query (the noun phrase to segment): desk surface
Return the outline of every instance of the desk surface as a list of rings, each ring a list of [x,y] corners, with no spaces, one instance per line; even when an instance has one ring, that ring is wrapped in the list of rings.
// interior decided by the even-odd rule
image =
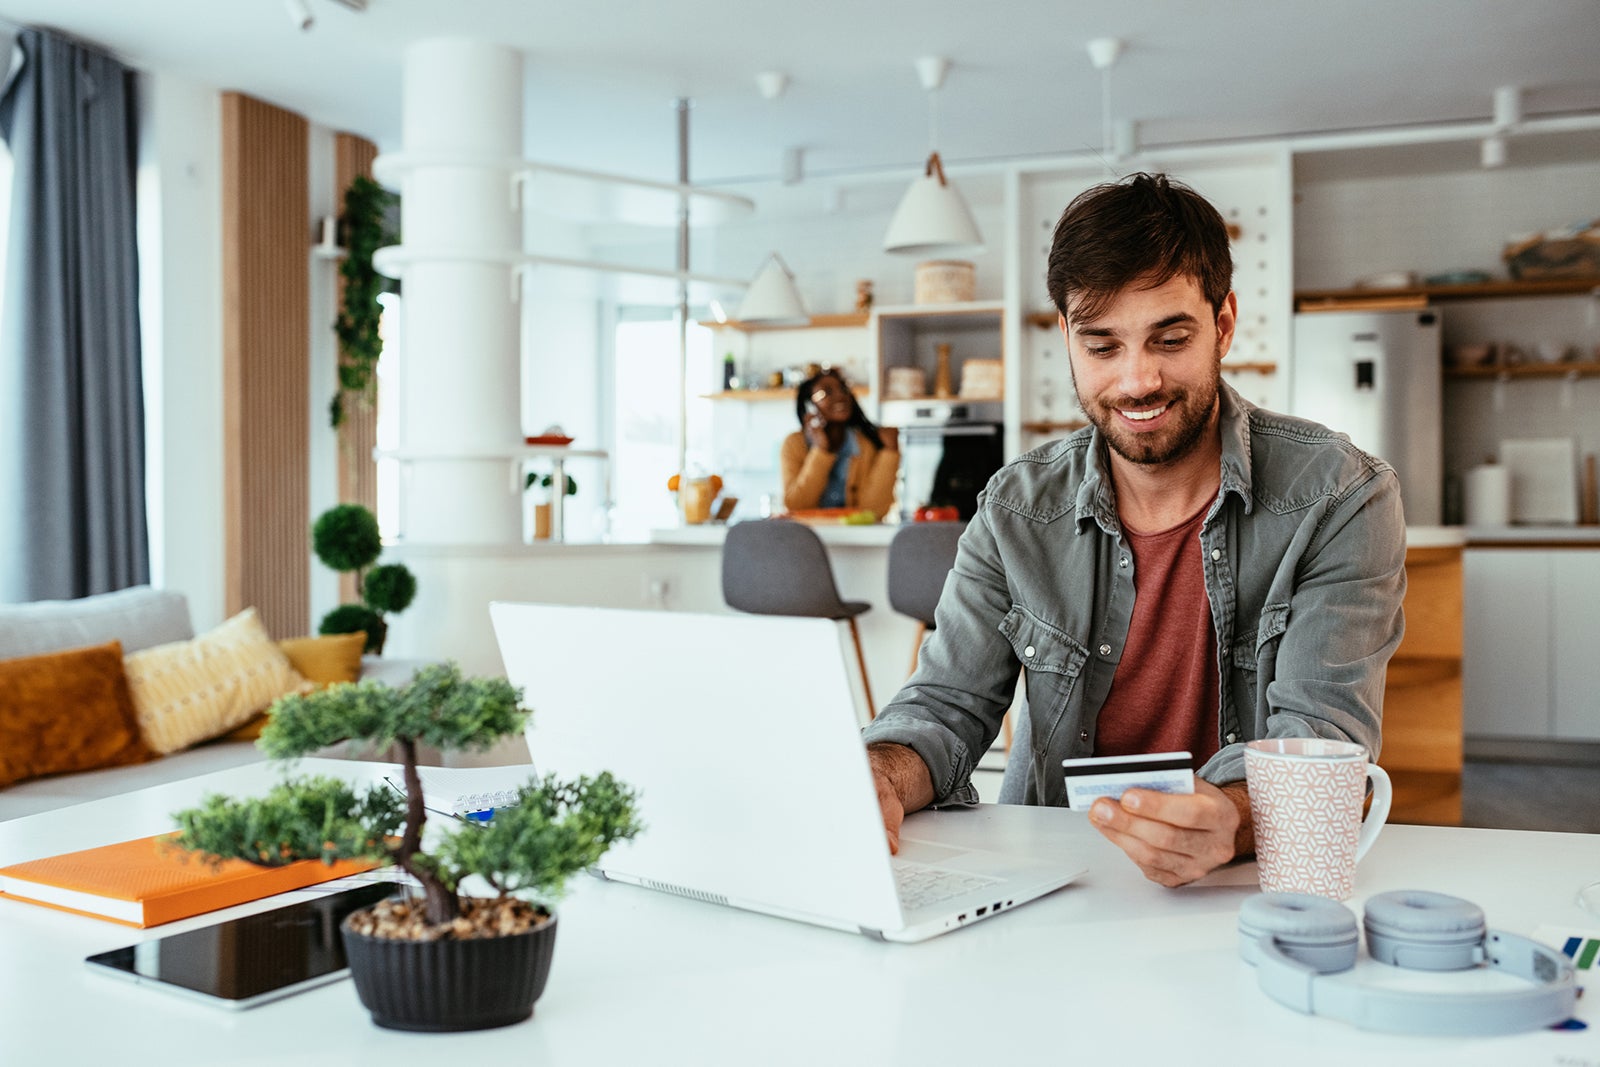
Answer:
[[[580,877],[560,906],[561,926],[551,981],[531,1021],[508,1029],[443,1037],[398,1034],[374,1028],[347,980],[241,1013],[221,1010],[87,971],[85,955],[262,908],[258,903],[144,932],[0,899],[0,1063],[209,1065],[234,1062],[351,1065],[413,1055],[459,1063],[602,1064],[969,1064],[980,1067],[1046,1062],[1216,1064],[1600,1064],[1600,1006],[1579,1004],[1592,1029],[1487,1039],[1412,1038],[1367,1034],[1335,1021],[1306,1018],[1267,1000],[1235,953],[1234,921],[1240,901],[1255,889],[1253,865],[1223,870],[1200,885],[1170,891],[1148,882],[1075,813],[1062,809],[1027,809],[1013,843],[1085,851],[1091,873],[1045,899],[920,945],[895,945]],[[1547,923],[1582,930],[1600,925],[1573,903],[1577,886],[1600,878],[1600,847],[1587,835],[1396,826],[1386,828],[1360,870],[1357,898],[1396,888],[1430,888],[1462,895],[1484,906],[1492,926],[1526,934]],[[264,763],[0,824],[0,864],[170,829],[170,813],[208,791],[249,792],[276,779],[277,770]],[[993,817],[980,810],[916,814],[918,829],[957,843],[993,843]],[[1416,976],[1362,961],[1357,970],[1375,981],[1451,989],[1518,984],[1499,975]],[[380,773],[386,765],[304,760],[303,769],[361,778]]]

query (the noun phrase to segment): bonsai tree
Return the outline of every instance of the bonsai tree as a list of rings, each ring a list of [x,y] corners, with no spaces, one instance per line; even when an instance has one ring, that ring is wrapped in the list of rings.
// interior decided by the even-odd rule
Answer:
[[[382,551],[382,543],[376,518],[370,510],[360,504],[335,505],[318,517],[312,527],[313,550],[320,561],[335,571],[354,572],[361,603],[340,605],[325,615],[319,627],[319,634],[336,634],[363,631],[367,634],[365,651],[381,654],[386,638],[387,628],[386,613],[400,613],[410,605],[416,594],[417,584],[413,573],[403,564],[374,565]]]
[[[546,473],[541,476],[535,472],[529,472],[525,478],[524,487],[525,491],[533,488],[536,484],[541,488],[547,490],[552,489],[554,480],[552,473]],[[576,494],[578,489],[575,479],[570,475],[565,475],[566,484],[565,495],[572,496]]]
[[[375,936],[427,939],[441,936],[440,926],[464,919],[488,933],[526,926],[549,912],[519,899],[518,893],[553,901],[570,875],[595,863],[614,842],[634,837],[640,830],[633,791],[607,773],[565,782],[548,775],[521,788],[516,806],[498,809],[488,823],[465,823],[424,850],[422,842],[427,815],[417,763],[418,745],[480,750],[523,730],[530,713],[518,705],[522,694],[504,679],[466,679],[454,663],[425,667],[403,688],[372,681],[280,698],[257,744],[269,757],[300,757],[347,737],[397,745],[402,757],[405,797],[384,783],[362,791],[336,779],[314,776],[287,779],[263,797],[240,800],[209,794],[200,806],[176,813],[181,847],[272,867],[306,859],[363,859],[401,867],[421,884],[424,901],[420,916],[399,901],[378,905]],[[499,895],[469,908],[459,889],[468,875],[480,876]]]

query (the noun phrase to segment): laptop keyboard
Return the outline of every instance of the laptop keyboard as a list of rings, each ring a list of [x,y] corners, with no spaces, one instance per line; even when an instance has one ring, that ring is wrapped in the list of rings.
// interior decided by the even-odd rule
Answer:
[[[899,896],[903,907],[910,910],[938,903],[986,886],[999,883],[1002,879],[898,860],[893,865]]]

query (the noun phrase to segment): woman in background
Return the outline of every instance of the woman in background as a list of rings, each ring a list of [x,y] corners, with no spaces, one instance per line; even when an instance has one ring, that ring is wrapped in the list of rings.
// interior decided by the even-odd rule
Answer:
[[[840,371],[828,367],[804,381],[797,390],[796,411],[802,430],[789,435],[782,444],[780,459],[784,507],[790,511],[833,507],[870,510],[881,520],[892,506],[899,463],[897,431],[892,428],[879,429],[866,417]]]

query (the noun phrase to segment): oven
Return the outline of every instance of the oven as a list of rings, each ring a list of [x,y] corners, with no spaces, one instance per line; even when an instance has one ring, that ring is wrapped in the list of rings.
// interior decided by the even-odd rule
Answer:
[[[999,402],[931,401],[888,401],[883,404],[884,423],[898,427],[901,457],[895,504],[901,522],[910,522],[919,506],[956,506],[963,521],[971,520],[976,511],[977,495],[1003,463],[1003,425]]]

